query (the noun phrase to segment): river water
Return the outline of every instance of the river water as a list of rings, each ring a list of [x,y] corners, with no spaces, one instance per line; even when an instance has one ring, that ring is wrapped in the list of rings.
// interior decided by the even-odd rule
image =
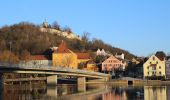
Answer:
[[[89,84],[85,86],[79,86],[75,85],[65,84],[54,86],[48,86],[41,84],[30,84],[32,85],[27,84],[23,84],[21,85],[6,85],[1,89],[0,98],[2,100],[170,100],[170,86],[126,86],[124,85],[120,86],[116,86],[113,84]]]

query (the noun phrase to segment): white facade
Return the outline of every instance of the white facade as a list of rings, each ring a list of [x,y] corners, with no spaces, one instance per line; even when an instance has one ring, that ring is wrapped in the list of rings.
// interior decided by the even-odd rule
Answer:
[[[25,62],[26,61],[21,61],[20,64],[21,65],[34,66],[52,66],[52,60],[32,60]]]
[[[100,50],[99,48],[96,53],[97,56],[100,55],[106,56],[107,54],[104,49]]]
[[[81,38],[77,36],[73,33],[64,32],[62,31],[50,28],[45,28],[41,27],[40,30],[42,32],[47,32],[52,34],[56,34],[60,36],[67,37],[65,38],[76,39],[74,38],[81,40]]]
[[[123,53],[119,54],[116,53],[115,57],[122,59],[125,59],[125,55]]]

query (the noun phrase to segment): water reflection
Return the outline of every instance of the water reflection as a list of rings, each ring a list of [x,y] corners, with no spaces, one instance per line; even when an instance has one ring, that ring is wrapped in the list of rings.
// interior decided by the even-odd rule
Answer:
[[[54,100],[58,99],[61,100],[170,100],[170,86],[138,86],[140,87],[134,86],[114,86],[114,84],[90,84],[85,86],[81,86],[77,87],[77,85],[66,85],[66,84],[55,86],[49,86],[37,84],[28,85],[24,84],[22,85],[5,85],[3,89],[1,89],[1,93],[0,98],[2,100]]]
[[[170,98],[168,99],[167,95],[168,96],[167,94],[169,90],[170,92],[169,86],[144,86],[144,93],[145,97],[144,95],[145,99],[146,100],[169,100]]]

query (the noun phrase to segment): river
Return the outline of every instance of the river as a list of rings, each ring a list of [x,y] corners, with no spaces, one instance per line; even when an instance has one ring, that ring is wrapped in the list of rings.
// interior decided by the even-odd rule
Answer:
[[[0,92],[1,92],[0,99],[3,100],[170,100],[170,86],[162,86],[158,85],[152,86],[126,86],[124,85],[116,86],[113,84],[88,84],[85,86],[80,86],[69,84],[65,84],[54,86],[47,86],[44,84],[30,84],[32,85],[27,84],[23,84],[21,85],[6,85],[2,88]]]

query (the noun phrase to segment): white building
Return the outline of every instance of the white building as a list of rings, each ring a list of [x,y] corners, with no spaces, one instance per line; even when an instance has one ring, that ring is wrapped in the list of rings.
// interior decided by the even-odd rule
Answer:
[[[35,56],[31,56],[29,61],[23,62],[25,61],[21,61],[20,64],[21,65],[34,66],[52,66],[52,60],[50,56],[40,55],[33,55]]]
[[[119,58],[124,60],[125,58],[125,57],[124,53],[116,53],[115,57]]]
[[[106,56],[107,54],[104,49],[100,50],[99,48],[96,52],[97,57],[99,55],[101,55]]]

